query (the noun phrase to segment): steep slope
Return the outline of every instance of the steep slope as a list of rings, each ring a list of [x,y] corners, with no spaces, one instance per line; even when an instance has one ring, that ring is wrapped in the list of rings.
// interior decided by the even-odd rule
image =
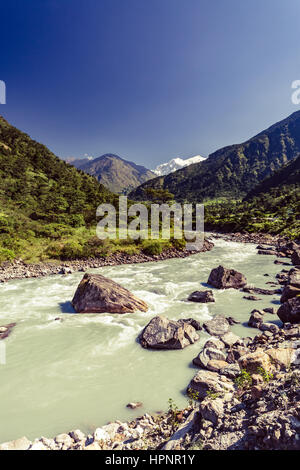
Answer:
[[[295,187],[300,186],[300,154],[299,156],[283,166],[269,177],[264,180],[246,195],[245,201],[264,193],[267,193],[276,188],[291,187]]]
[[[264,179],[281,166],[296,157],[300,154],[300,110],[282,121],[272,126],[244,143],[230,146],[221,149],[210,155],[205,161],[194,164],[163,177],[159,177],[141,185],[129,195],[135,199],[147,199],[147,188],[165,189],[173,193],[177,200],[203,201],[216,198],[239,198],[243,197]]]
[[[286,235],[291,238],[300,239],[300,156],[288,163],[275,172],[268,178],[264,180],[251,191],[242,202],[236,202],[208,203],[205,207],[205,222],[206,230],[213,230],[247,232],[267,232]]]
[[[186,159],[179,158],[175,158],[173,159],[168,162],[158,165],[153,171],[157,176],[162,176],[167,175],[177,170],[185,167],[194,163],[198,163],[205,160],[206,157],[200,156],[201,155],[196,155],[196,156]]]
[[[148,180],[155,177],[155,174],[146,168],[129,161],[127,161],[116,155],[112,154],[106,154],[91,160],[83,159],[82,161],[72,162],[70,163],[85,172],[93,176],[101,183],[114,192],[119,193],[126,193]]]
[[[28,249],[40,239],[45,243],[52,239],[57,239],[72,232],[74,228],[83,228],[96,223],[96,207],[103,202],[117,203],[117,197],[92,177],[76,169],[57,157],[43,145],[33,140],[27,135],[9,124],[4,118],[0,116],[0,200],[1,204],[0,223],[0,261],[1,259],[1,250],[10,250],[16,255]]]

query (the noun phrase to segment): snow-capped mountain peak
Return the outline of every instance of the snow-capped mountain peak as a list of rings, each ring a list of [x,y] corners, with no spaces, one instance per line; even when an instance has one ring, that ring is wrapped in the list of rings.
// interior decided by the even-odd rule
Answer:
[[[173,159],[168,162],[159,165],[153,170],[152,170],[155,174],[159,176],[163,176],[190,165],[195,163],[199,163],[207,158],[199,155],[195,156],[184,160],[178,157]]]

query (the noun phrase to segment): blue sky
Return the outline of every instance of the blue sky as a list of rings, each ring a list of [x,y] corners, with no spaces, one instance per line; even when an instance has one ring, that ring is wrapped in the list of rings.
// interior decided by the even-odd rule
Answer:
[[[291,82],[300,78],[300,2],[295,0],[0,0],[1,31],[0,80],[5,80],[7,88],[7,105],[0,105],[0,113],[13,124],[48,146],[56,155],[81,157],[85,154],[99,156],[104,153],[111,152],[151,168],[176,156],[185,158],[198,154],[206,155],[223,146],[243,141],[298,109],[291,101]]]

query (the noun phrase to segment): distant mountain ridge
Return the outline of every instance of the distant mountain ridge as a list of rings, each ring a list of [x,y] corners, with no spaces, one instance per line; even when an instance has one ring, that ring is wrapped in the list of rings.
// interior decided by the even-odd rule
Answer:
[[[146,181],[155,177],[154,173],[143,166],[135,164],[134,162],[128,161],[122,158],[117,155],[108,153],[96,158],[86,158],[75,160],[67,160],[68,163],[88,174],[93,176],[102,184],[110,190],[116,193],[127,193]]]
[[[206,159],[207,158],[200,155],[195,156],[187,159],[183,159],[179,157],[177,158],[172,159],[168,162],[159,165],[152,171],[158,176],[162,176],[167,175],[177,170],[185,167],[189,165],[194,163],[198,163]]]
[[[130,198],[142,200],[146,198],[147,188],[167,190],[173,194],[176,200],[202,201],[219,198],[242,198],[264,179],[268,177],[276,170],[300,154],[300,110],[285,119],[275,124],[243,143],[225,147],[215,152],[202,162],[190,165],[166,176],[161,176],[143,184],[130,194]]]

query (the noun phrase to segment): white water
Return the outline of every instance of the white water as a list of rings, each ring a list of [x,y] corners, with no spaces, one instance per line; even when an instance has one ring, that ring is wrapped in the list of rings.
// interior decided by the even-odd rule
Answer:
[[[5,340],[7,359],[6,365],[0,365],[0,443],[24,435],[31,439],[43,435],[48,437],[77,428],[87,432],[114,419],[127,420],[142,413],[166,409],[168,398],[173,398],[179,407],[186,404],[185,389],[197,370],[191,363],[209,335],[202,332],[200,341],[182,351],[151,351],[142,349],[136,340],[142,329],[153,316],[162,314],[172,319],[192,317],[202,322],[217,313],[233,317],[246,324],[252,309],[277,305],[279,296],[260,296],[262,301],[252,302],[242,298],[245,294],[236,290],[213,290],[216,302],[212,304],[199,304],[184,301],[190,293],[205,287],[211,269],[221,264],[239,270],[246,275],[248,283],[259,287],[270,288],[265,282],[273,280],[275,275],[281,268],[274,263],[275,256],[261,256],[256,254],[255,245],[234,243],[216,240],[212,252],[202,253],[183,259],[175,259],[161,262],[100,268],[89,272],[98,272],[120,283],[149,304],[149,312],[122,315],[98,314],[74,314],[70,302],[83,273],[78,273],[64,277],[59,275],[38,279],[14,280],[0,286],[0,325],[12,322],[18,322],[10,336]],[[254,335],[258,332],[243,325],[236,325],[231,330],[242,336]],[[144,407],[134,411],[126,409],[126,404],[132,401],[143,401]],[[267,320],[277,322],[277,315],[266,315]],[[63,321],[54,321],[59,316]]]

